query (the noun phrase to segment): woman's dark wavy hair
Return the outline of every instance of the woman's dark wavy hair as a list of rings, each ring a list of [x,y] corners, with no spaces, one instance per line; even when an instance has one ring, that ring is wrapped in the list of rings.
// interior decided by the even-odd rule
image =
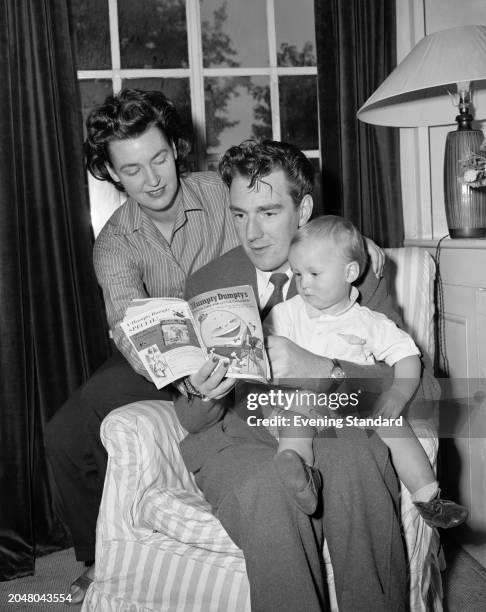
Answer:
[[[110,181],[119,191],[124,191],[123,185],[119,182],[113,180],[106,167],[106,163],[111,163],[108,146],[111,141],[135,138],[141,135],[152,126],[158,127],[162,132],[169,143],[174,145],[177,151],[176,165],[179,172],[183,171],[186,159],[190,149],[190,144],[185,130],[182,125],[174,104],[161,91],[147,91],[135,89],[125,89],[116,95],[108,96],[102,104],[92,110],[86,121],[87,131],[87,137],[84,146],[87,169],[96,179]]]
[[[249,187],[253,188],[257,182],[262,180],[276,170],[282,169],[289,184],[289,193],[295,205],[299,206],[304,196],[312,193],[314,185],[314,170],[312,164],[298,148],[288,143],[269,140],[260,142],[253,140],[246,140],[239,145],[229,148],[223,156],[219,164],[219,172],[226,185],[230,187],[234,177],[238,175],[249,179]]]

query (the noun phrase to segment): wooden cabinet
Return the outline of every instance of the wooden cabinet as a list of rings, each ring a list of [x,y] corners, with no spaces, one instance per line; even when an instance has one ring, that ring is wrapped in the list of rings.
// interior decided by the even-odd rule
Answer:
[[[446,493],[466,505],[470,511],[470,516],[465,526],[450,533],[464,548],[484,566],[486,566],[486,241],[469,241],[447,239],[443,241],[439,259],[443,296],[443,323],[444,339],[443,350],[449,366],[450,381],[444,381],[444,407],[440,417],[445,425],[445,431],[452,433],[451,437],[442,437],[440,458],[441,483]],[[427,249],[435,256],[435,249],[430,242]]]

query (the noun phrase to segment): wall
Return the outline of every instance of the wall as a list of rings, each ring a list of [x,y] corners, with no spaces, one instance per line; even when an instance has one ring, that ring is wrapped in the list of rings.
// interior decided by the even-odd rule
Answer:
[[[440,259],[444,306],[443,319],[445,338],[444,350],[452,378],[450,392],[453,397],[464,399],[454,407],[462,415],[451,428],[452,437],[441,441],[443,451],[442,478],[445,487],[470,509],[470,516],[465,527],[454,530],[454,535],[463,547],[486,567],[486,399],[476,391],[484,392],[486,380],[486,240],[456,240],[446,239],[441,242]],[[442,179],[443,159],[446,133],[455,128],[455,109],[451,104],[451,125],[401,130],[401,155],[402,187],[406,244],[418,245],[435,254],[438,240],[448,233],[444,207]],[[397,53],[399,62],[423,36],[450,27],[471,24],[486,24],[486,1],[481,0],[397,0]],[[486,98],[477,94],[474,99],[476,123],[475,127],[486,128]],[[446,415],[447,407],[443,403],[442,415]]]

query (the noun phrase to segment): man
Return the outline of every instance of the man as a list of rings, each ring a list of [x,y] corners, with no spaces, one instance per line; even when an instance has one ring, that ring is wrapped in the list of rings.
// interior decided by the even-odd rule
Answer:
[[[338,603],[340,611],[371,610],[404,610],[406,606],[406,572],[398,517],[397,480],[389,461],[387,450],[377,436],[358,429],[326,430],[314,441],[315,466],[322,478],[319,506],[313,516],[308,516],[298,503],[298,496],[306,490],[291,491],[297,465],[276,458],[277,441],[264,428],[252,427],[245,422],[240,406],[233,410],[230,391],[235,382],[224,378],[228,364],[217,365],[211,360],[188,381],[193,393],[174,401],[181,423],[190,433],[180,446],[184,459],[214,511],[233,540],[244,552],[250,585],[252,612],[291,611],[304,609],[309,612],[326,609],[325,580],[321,566],[323,537],[327,540],[333,565]],[[301,152],[290,145],[268,141],[261,144],[249,141],[230,149],[221,160],[220,171],[230,190],[230,206],[242,246],[234,249],[192,275],[186,284],[186,297],[225,286],[252,284],[263,311],[267,301],[272,302],[277,287],[271,287],[276,277],[284,282],[280,289],[282,299],[296,294],[287,259],[291,239],[296,230],[307,222],[312,212],[312,166]],[[313,377],[322,390],[336,384],[348,375],[356,377],[364,374],[362,367],[317,356],[280,337],[269,337],[268,354],[274,378],[301,379],[306,388]],[[394,316],[384,284],[368,273],[359,286],[362,304]],[[383,373],[381,365],[375,373]]]

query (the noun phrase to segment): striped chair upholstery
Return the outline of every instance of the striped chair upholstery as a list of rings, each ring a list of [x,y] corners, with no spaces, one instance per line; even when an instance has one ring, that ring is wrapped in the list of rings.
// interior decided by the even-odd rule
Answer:
[[[146,401],[132,404],[113,411],[102,423],[101,435],[109,456],[103,497],[98,518],[96,545],[96,577],[87,594],[81,611],[118,612],[250,612],[249,589],[243,556],[213,515],[180,457],[178,445],[185,435],[170,402]],[[409,330],[423,349],[433,352],[432,318],[433,314],[433,260],[423,250],[406,248],[388,250],[387,255],[396,265],[396,274],[390,277],[397,306],[401,309]],[[439,542],[437,532],[424,524],[411,502],[407,491],[403,489],[401,512],[409,560],[410,582],[410,609],[414,612],[440,612],[442,596],[438,558]],[[417,421],[414,425],[433,465],[437,455],[437,441],[427,421]],[[324,554],[332,611],[338,611],[333,585],[332,566],[325,546]]]
[[[425,352],[433,363],[435,351],[434,332],[434,315],[435,311],[434,296],[435,263],[431,255],[426,251],[417,247],[384,249],[388,260],[385,269],[385,275],[390,293],[394,301],[395,306],[401,315],[404,322],[404,328],[413,338],[423,353]]]
[[[186,470],[179,453],[178,443],[187,435],[180,425],[171,402],[146,401],[135,403],[112,412],[102,423],[101,435],[109,456],[103,496],[98,519],[96,539],[96,580],[87,593],[82,609],[103,612],[179,611],[184,612],[228,611],[243,612],[249,610],[249,589],[242,552],[235,546],[218,521],[210,512],[190,473]]]

